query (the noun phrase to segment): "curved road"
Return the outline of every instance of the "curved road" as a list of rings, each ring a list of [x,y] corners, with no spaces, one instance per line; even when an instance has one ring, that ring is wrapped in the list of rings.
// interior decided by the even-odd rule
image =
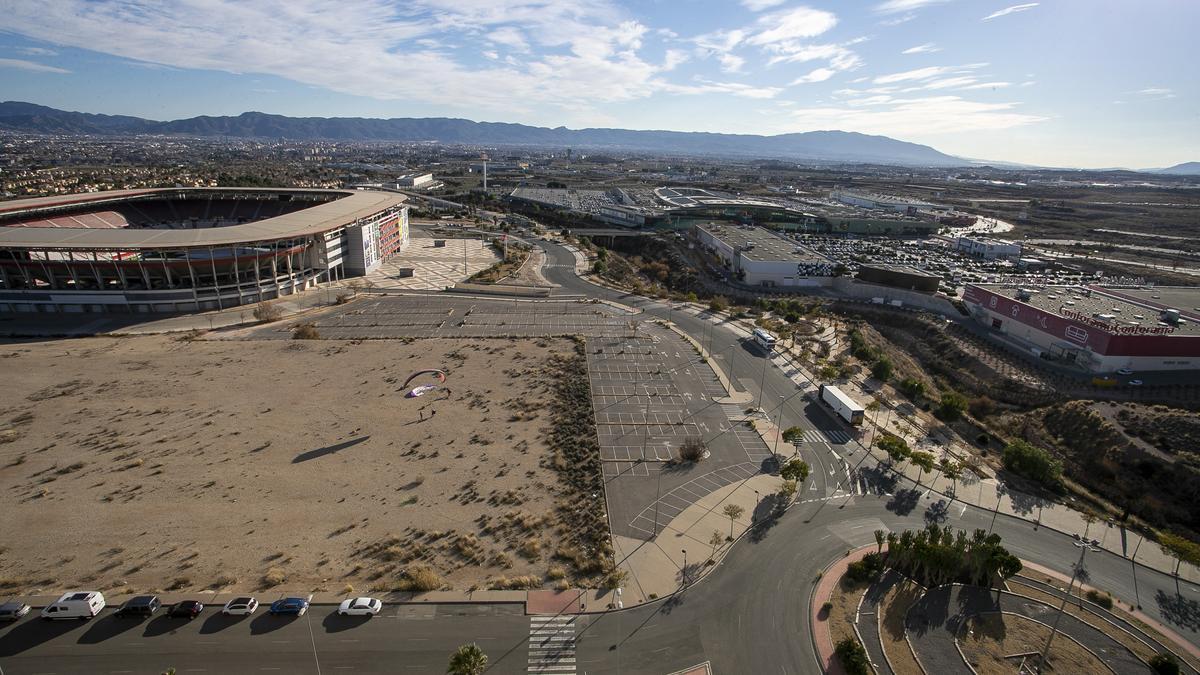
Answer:
[[[784,516],[747,534],[709,576],[667,599],[634,608],[580,617],[576,622],[576,666],[579,673],[639,673],[661,675],[709,660],[715,673],[820,673],[810,636],[810,599],[818,572],[848,549],[874,542],[874,529],[899,530],[922,527],[926,500],[908,501],[886,496],[836,496],[795,505]],[[208,613],[190,624],[176,624],[161,616],[143,624],[102,617],[87,625],[45,624],[28,619],[0,630],[0,675],[24,673],[158,673],[171,666],[181,673],[348,673],[443,672],[448,655],[458,644],[475,640],[490,655],[493,673],[533,673],[529,658],[530,620],[513,605],[389,605],[385,614],[365,622],[339,620],[322,606],[296,621],[262,616],[236,623]],[[1088,554],[1086,565],[1092,583],[1125,602],[1139,596],[1147,614],[1170,626],[1194,644],[1200,644],[1200,589],[1106,552]],[[600,297],[643,308],[649,316],[667,318],[698,339],[703,336],[713,354],[732,358],[735,378],[762,376],[762,359],[743,349],[736,334],[689,315],[671,312],[668,305],[596,286],[574,275],[574,255],[558,244],[542,243],[549,253],[546,277],[562,287],[557,293]],[[972,507],[947,522],[962,529],[993,528],[1013,553],[1069,575],[1079,553],[1068,536],[1007,516]],[[837,426],[797,395],[783,405],[781,425],[820,429]],[[764,392],[767,410],[797,390],[777,368],[767,368]],[[822,443],[809,443],[803,451],[821,462],[825,482],[838,483],[840,463]]]

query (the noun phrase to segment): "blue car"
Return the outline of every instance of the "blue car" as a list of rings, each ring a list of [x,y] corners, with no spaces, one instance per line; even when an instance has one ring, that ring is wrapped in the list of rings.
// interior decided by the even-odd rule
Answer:
[[[274,601],[270,606],[269,613],[273,615],[292,615],[301,616],[305,614],[309,606],[309,602],[305,598],[292,597],[290,598],[284,598]]]

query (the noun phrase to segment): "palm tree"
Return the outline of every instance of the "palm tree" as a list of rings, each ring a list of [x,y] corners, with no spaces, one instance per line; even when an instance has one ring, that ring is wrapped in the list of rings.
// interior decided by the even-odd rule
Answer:
[[[877,543],[877,553],[881,553],[882,546],[885,539],[885,534],[882,529],[878,529],[874,531],[874,536]]]
[[[475,643],[460,646],[456,652],[451,656],[447,670],[447,675],[482,675],[487,667],[488,657]]]

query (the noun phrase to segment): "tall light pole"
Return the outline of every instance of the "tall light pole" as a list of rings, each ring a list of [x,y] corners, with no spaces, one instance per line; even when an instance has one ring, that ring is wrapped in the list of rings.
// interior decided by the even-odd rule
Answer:
[[[762,408],[765,384],[765,374],[770,358],[770,351],[768,350],[763,357],[763,368],[760,377],[760,393],[757,407]]]

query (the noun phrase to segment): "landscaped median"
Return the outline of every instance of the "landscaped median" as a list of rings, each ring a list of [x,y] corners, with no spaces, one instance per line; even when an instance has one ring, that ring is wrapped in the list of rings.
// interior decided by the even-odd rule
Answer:
[[[1165,634],[1136,614],[1117,611],[1107,593],[1083,587],[1064,604],[1065,588],[1073,581],[1037,567],[1044,580],[1018,575],[1024,566],[1001,545],[999,537],[978,530],[971,534],[930,526],[925,529],[899,533],[875,532],[877,545],[856,549],[830,564],[816,582],[810,608],[815,651],[825,672],[864,675],[874,672],[899,675],[952,674],[994,675],[1039,668],[1052,628],[1058,631],[1045,655],[1046,667],[1062,672],[1160,673],[1163,663],[1183,664],[1182,672],[1195,672],[1191,650],[1173,645]]]

